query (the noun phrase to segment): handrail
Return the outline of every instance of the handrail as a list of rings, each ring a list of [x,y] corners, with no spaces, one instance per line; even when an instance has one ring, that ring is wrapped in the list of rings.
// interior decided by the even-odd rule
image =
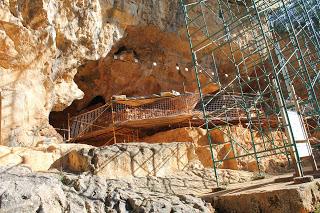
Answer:
[[[84,115],[89,114],[93,112],[98,111],[98,110],[107,106],[107,107],[111,104],[109,103],[108,103],[104,105],[94,109],[86,112],[78,115],[76,116],[71,117],[70,120],[74,119],[75,118],[80,117]]]
[[[75,137],[74,137],[69,141],[73,141],[75,140],[88,130],[91,127],[97,127],[104,128],[100,126],[94,124],[101,116],[105,111],[111,107],[111,104],[105,104],[105,105],[90,111],[71,118],[70,117],[70,121],[75,122],[76,128],[75,126],[75,130],[79,130],[76,133]],[[92,116],[92,120],[90,121],[84,122],[86,121],[82,121],[82,117],[83,118],[88,115],[91,114],[95,116]],[[84,128],[80,125],[83,125],[84,123]],[[96,112],[98,112],[98,113],[96,116]],[[71,132],[71,128],[69,131]],[[72,124],[71,126],[73,126]]]

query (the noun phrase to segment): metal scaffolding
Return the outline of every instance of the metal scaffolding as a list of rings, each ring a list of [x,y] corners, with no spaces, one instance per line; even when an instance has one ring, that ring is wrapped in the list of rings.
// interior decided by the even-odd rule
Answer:
[[[130,142],[136,142],[140,141],[139,136],[139,129],[146,129],[178,124],[185,121],[189,121],[195,113],[197,115],[201,113],[194,111],[195,105],[198,103],[199,99],[197,94],[187,93],[187,94],[167,96],[139,97],[128,98],[113,100],[106,104],[93,110],[68,118],[68,141],[73,142],[82,139],[94,138],[103,134],[108,135],[109,133],[110,138],[105,145],[110,145],[111,142],[117,143]]]
[[[214,1],[204,0],[180,0],[185,18],[185,22],[200,94],[202,108],[210,143],[214,170],[218,184],[219,177],[217,168],[224,161],[252,156],[257,161],[257,166],[260,172],[260,160],[265,157],[283,154],[295,165],[297,176],[303,176],[303,169],[301,163],[301,158],[308,158],[314,161],[308,137],[315,131],[319,130],[320,106],[320,74],[319,70],[320,38],[319,33],[320,21],[320,0],[234,0],[230,1],[218,0]],[[238,92],[240,97],[234,98],[235,105],[240,106],[245,113],[246,121],[241,124],[251,132],[251,147],[244,147],[225,127],[235,125],[226,119],[224,125],[214,123],[214,116],[209,106],[218,99]],[[228,144],[229,152],[224,156],[215,156],[213,151],[217,145],[209,132],[215,129],[220,129],[229,140]],[[199,80],[204,77],[210,78],[211,82],[218,82],[220,90],[209,98],[202,92],[206,85]],[[282,143],[275,143],[274,138],[265,132],[277,131],[282,133]],[[230,110],[231,106],[224,107]],[[306,148],[309,153],[305,154]]]

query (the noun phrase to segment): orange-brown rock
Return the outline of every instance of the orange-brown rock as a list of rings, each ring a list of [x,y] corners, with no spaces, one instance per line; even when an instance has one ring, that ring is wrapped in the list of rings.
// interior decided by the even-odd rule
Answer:
[[[312,135],[312,137],[317,138],[315,139],[320,140],[320,131],[318,130],[319,131],[314,131]]]
[[[255,156],[253,155],[237,159],[233,159],[235,155],[238,156],[247,154],[244,148],[248,150],[250,153],[254,153],[252,146],[250,130],[239,126],[233,126],[231,127],[223,127],[211,131],[210,135],[212,142],[213,152],[211,153],[208,141],[208,137],[205,130],[201,128],[184,128],[176,129],[164,132],[160,132],[152,136],[144,138],[143,141],[150,143],[159,142],[166,143],[178,141],[183,142],[194,142],[196,149],[196,153],[202,164],[206,167],[213,167],[212,158],[212,154],[216,161],[217,160],[228,159],[217,165],[220,168],[254,171],[258,170],[257,164],[255,160]],[[261,170],[272,173],[285,170],[287,166],[287,157],[281,154],[275,156],[267,157],[260,159]],[[274,144],[279,147],[283,142],[281,132],[264,132],[264,137],[263,139],[257,131],[252,131],[256,146],[255,147],[258,152],[264,150],[264,140],[269,137],[274,139]],[[270,141],[265,143],[270,148],[271,143]],[[234,141],[233,145],[230,143],[231,137]]]
[[[204,167],[212,167],[212,161],[210,148],[209,148],[206,134],[206,130],[205,130],[201,128],[178,128],[180,129],[169,130],[171,131],[161,132],[156,134],[142,139],[142,141],[149,143],[161,143],[184,142],[191,142],[195,144],[195,152]],[[212,154],[217,155],[217,154],[214,149]]]
[[[108,102],[113,95],[145,96],[173,90],[177,91],[181,93],[188,92],[197,92],[198,89],[192,62],[191,63],[189,44],[185,38],[185,35],[179,35],[175,33],[165,32],[154,26],[146,27],[127,27],[124,38],[119,41],[112,49],[106,58],[96,61],[92,61],[79,68],[75,80],[82,91],[86,91],[83,99],[75,102],[76,108],[80,110],[84,107],[96,96],[102,96]],[[218,85],[211,83],[205,89],[205,93],[212,93],[218,90]],[[208,82],[208,78],[201,74],[201,82],[204,84]]]
[[[71,144],[57,144],[55,145],[40,145],[36,147],[31,148],[23,147],[10,147],[0,146],[0,166],[4,167],[5,166],[16,166],[21,165],[29,167],[33,171],[47,171],[54,167],[60,169],[63,165],[58,163],[61,158],[67,154],[73,151],[73,152],[84,148],[94,148],[87,145]],[[77,161],[73,161],[74,163]]]

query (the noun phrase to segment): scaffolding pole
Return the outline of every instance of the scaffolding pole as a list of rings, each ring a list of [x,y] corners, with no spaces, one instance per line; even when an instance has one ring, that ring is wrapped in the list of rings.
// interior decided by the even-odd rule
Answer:
[[[288,114],[290,109],[299,114],[301,120],[308,116],[320,123],[319,101],[320,97],[320,76],[319,72],[320,56],[320,28],[319,24],[320,4],[319,0],[255,0],[230,2],[219,0],[215,2],[200,0],[180,0],[189,43],[200,97],[201,105],[209,142],[215,177],[219,186],[219,178],[218,169],[221,162],[232,159],[240,159],[250,157],[256,160],[258,172],[262,172],[259,160],[272,154],[285,155],[288,161],[292,160],[295,167],[297,176],[303,176],[303,169],[294,132],[297,127],[292,125]],[[213,112],[208,108],[217,98],[239,92],[241,99],[235,100],[245,113],[245,127],[250,135],[250,147],[240,141],[229,129],[233,125],[228,116],[228,108],[224,110],[225,120],[224,124],[228,131],[224,131],[224,135],[230,139],[230,148],[225,156],[214,156],[216,145],[212,139],[210,133],[214,128],[223,131],[224,127],[216,124],[213,119]],[[212,82],[220,86],[220,90],[208,99],[203,89]],[[308,124],[303,122],[302,129],[306,134],[307,139],[316,128],[312,130],[304,128]],[[281,135],[281,139],[268,136],[267,132],[276,131]],[[247,96],[253,96],[253,102],[249,102]],[[228,70],[221,66],[222,63],[227,64]],[[301,107],[307,108],[310,110],[301,110]]]

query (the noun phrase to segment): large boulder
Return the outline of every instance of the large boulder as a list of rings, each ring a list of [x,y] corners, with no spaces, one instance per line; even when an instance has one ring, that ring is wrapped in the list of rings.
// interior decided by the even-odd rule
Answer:
[[[29,168],[33,171],[47,171],[53,168],[61,169],[64,165],[59,164],[61,158],[71,152],[74,152],[78,150],[86,148],[87,149],[94,148],[88,145],[70,144],[54,144],[52,145],[40,145],[36,147],[30,147],[32,148],[24,147],[12,147],[0,146],[0,166],[16,166],[21,165],[25,166]]]
[[[198,164],[198,160],[195,154],[194,146],[190,143],[151,144],[142,143],[130,144],[116,144],[111,146],[100,148],[87,148],[73,151],[64,156],[61,160],[64,170],[80,173],[85,172],[90,172],[102,177],[113,178],[144,177],[149,176],[154,176],[161,177],[175,172],[187,170],[191,165]]]

